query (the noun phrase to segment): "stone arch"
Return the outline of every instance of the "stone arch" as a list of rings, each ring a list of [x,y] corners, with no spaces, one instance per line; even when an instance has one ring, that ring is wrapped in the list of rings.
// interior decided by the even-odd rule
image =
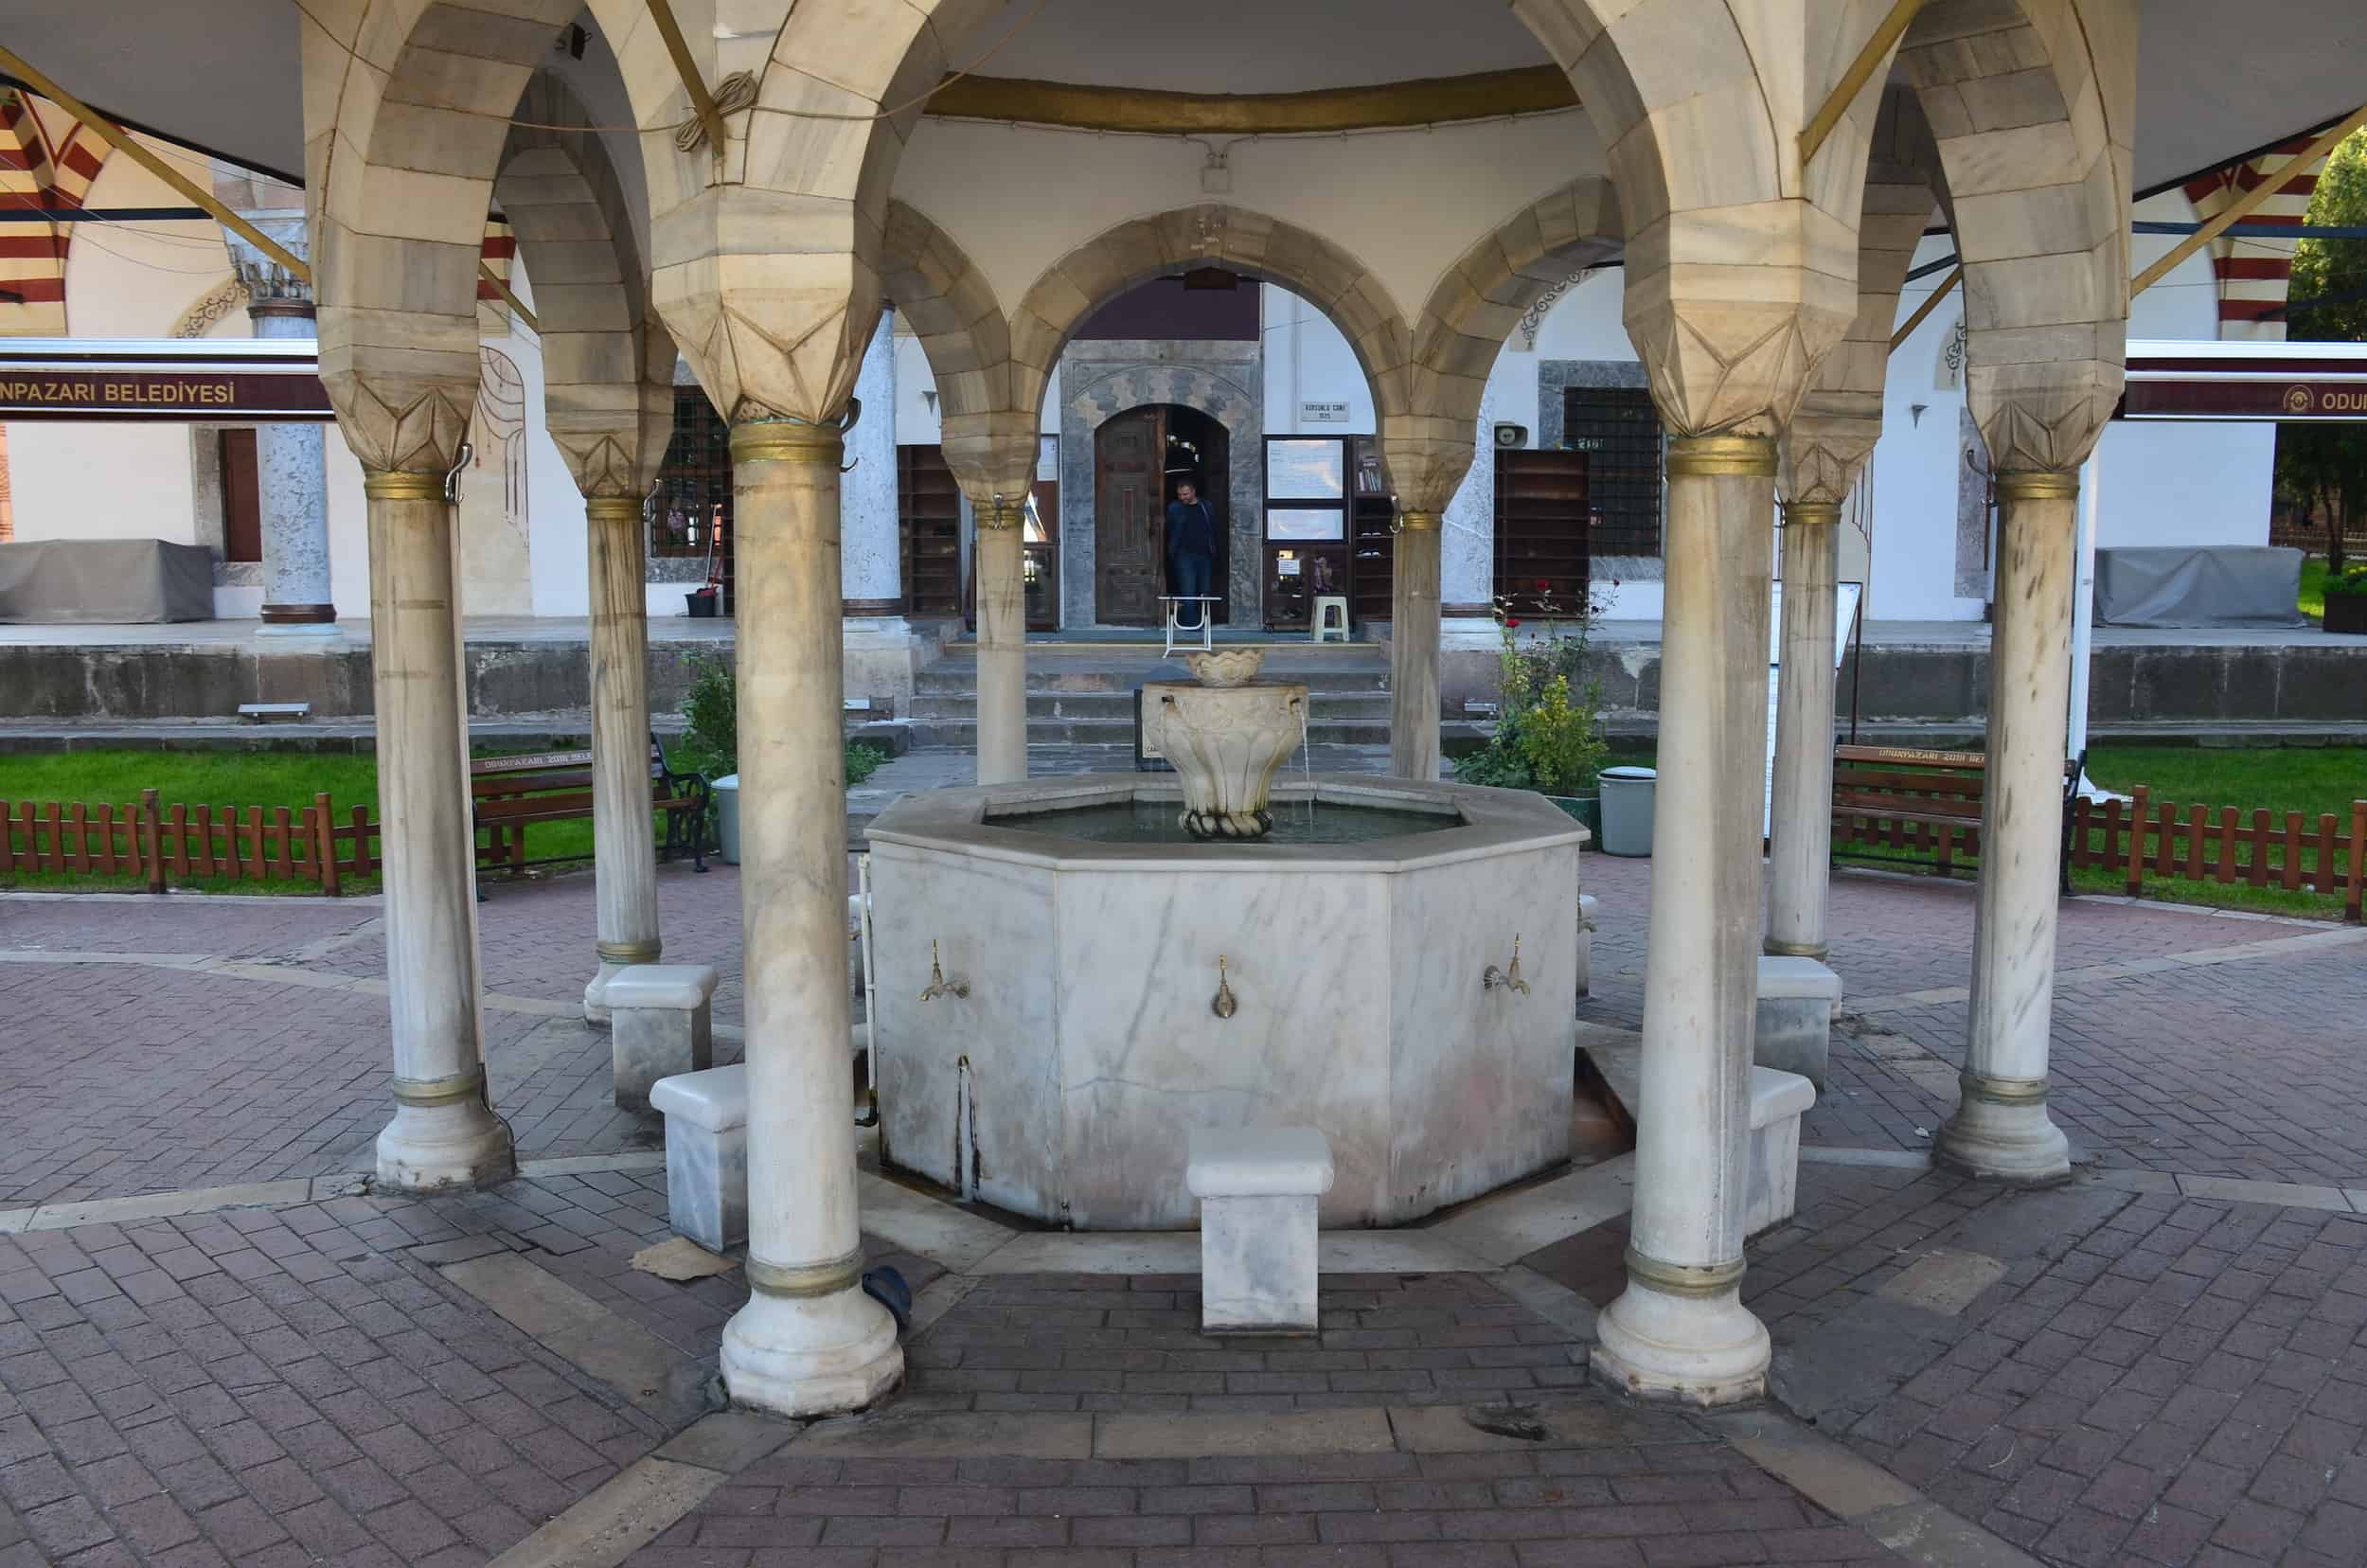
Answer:
[[[955,241],[917,209],[899,201],[889,203],[880,271],[885,295],[904,316],[920,341],[936,383],[942,417],[950,419],[1019,411],[1034,419],[1035,409],[1020,409],[1013,397],[1009,325],[990,285]]]
[[[671,435],[674,346],[650,307],[648,283],[620,181],[598,136],[556,128],[591,125],[591,118],[563,81],[540,71],[525,88],[515,125],[492,188],[513,230],[534,290],[543,364],[547,426],[585,495],[638,496],[648,491]]]
[[[2136,67],[2133,8],[2115,0],[1934,0],[1909,29],[1898,57],[1930,125],[1965,275],[1968,348],[1967,395],[1998,470],[2067,470],[2081,462],[2121,394],[2129,274],[2130,142]]]
[[[1262,387],[1202,365],[1129,363],[1113,365],[1073,387],[1062,385],[1060,414],[1062,620],[1065,625],[1090,625],[1094,617],[1094,573],[1097,559],[1094,470],[1096,433],[1109,419],[1145,405],[1176,404],[1205,414],[1225,427],[1230,448],[1227,499],[1230,539],[1227,586],[1236,624],[1256,624],[1262,613],[1262,449],[1265,431]]]
[[[1344,332],[1371,385],[1379,419],[1410,414],[1411,336],[1397,304],[1382,281],[1344,249],[1282,219],[1213,202],[1129,221],[1085,242],[1047,268],[1011,314],[1014,406],[1039,407],[1052,369],[1070,335],[1094,310],[1128,290],[1161,276],[1196,266],[1216,266],[1290,288],[1321,308]]]

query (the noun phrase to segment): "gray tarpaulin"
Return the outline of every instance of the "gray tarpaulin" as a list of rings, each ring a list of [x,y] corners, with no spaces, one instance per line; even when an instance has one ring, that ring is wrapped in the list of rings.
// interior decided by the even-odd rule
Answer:
[[[0,543],[0,623],[129,623],[200,620],[213,618],[212,556],[208,548],[149,539],[51,541]]]
[[[2296,608],[2303,550],[2276,546],[2100,548],[2096,553],[2094,621],[2099,625],[2166,628],[2297,627],[2308,624]]]

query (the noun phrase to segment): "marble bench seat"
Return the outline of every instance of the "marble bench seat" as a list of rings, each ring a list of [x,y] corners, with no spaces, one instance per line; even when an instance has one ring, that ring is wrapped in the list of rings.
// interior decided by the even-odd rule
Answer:
[[[1802,1076],[1821,1090],[1825,1084],[1828,1072],[1831,1023],[1844,988],[1839,975],[1824,963],[1809,957],[1769,955],[1757,959],[1753,1060],[1758,1065]]]
[[[1796,1211],[1801,1117],[1814,1105],[1818,1092],[1805,1076],[1763,1066],[1753,1066],[1751,1079],[1751,1129],[1747,1159],[1744,1237],[1753,1237],[1790,1219]]]
[[[621,1108],[636,1111],[652,1109],[651,1086],[669,1076],[698,1073],[712,1066],[711,1000],[718,984],[718,970],[705,965],[636,965],[621,969],[607,981],[604,998],[612,1027],[614,1101]]]
[[[1250,1129],[1198,1129],[1189,1135],[1186,1180],[1189,1192],[1201,1201],[1202,1332],[1209,1334],[1313,1334],[1318,1328],[1318,1199],[1333,1185],[1334,1172],[1328,1143],[1321,1131],[1308,1126]]]
[[[660,1078],[650,1090],[650,1104],[665,1115],[669,1224],[677,1232],[716,1254],[746,1239],[748,1223],[747,1122],[748,1097],[744,1066],[738,1064]]]

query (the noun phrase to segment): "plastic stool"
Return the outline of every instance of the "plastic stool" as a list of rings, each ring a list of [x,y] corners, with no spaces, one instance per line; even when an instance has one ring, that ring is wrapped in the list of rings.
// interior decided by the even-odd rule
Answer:
[[[1313,600],[1314,612],[1313,640],[1320,644],[1335,635],[1342,641],[1352,640],[1349,625],[1348,604],[1344,596],[1317,596]]]

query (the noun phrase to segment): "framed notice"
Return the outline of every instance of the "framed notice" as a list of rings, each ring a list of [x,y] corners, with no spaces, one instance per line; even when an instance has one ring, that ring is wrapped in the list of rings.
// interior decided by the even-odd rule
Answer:
[[[1266,514],[1266,532],[1268,540],[1277,542],[1331,542],[1344,539],[1344,510],[1338,507],[1270,508]]]
[[[1267,492],[1270,500],[1339,501],[1344,499],[1345,480],[1344,444],[1337,438],[1298,438],[1277,437],[1267,440]]]

